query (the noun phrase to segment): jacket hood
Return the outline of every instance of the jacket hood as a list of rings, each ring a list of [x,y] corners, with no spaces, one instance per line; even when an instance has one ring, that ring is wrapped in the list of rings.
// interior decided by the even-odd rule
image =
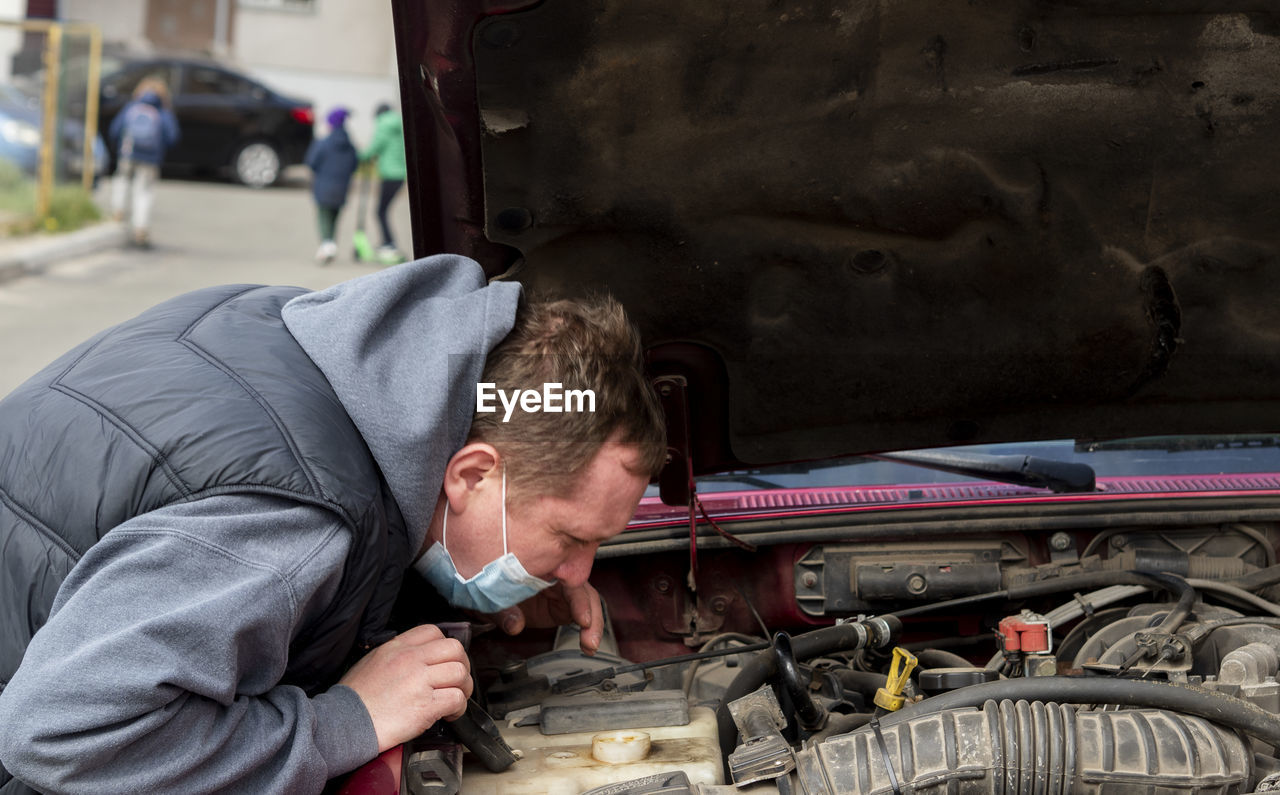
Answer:
[[[387,111],[377,116],[376,121],[376,127],[398,131],[402,129],[403,125],[403,121],[400,114],[392,111]]]
[[[162,108],[163,102],[159,94],[153,91],[145,91],[138,99],[139,102],[150,105],[158,109]]]
[[[449,457],[466,441],[474,410],[475,392],[488,352],[511,331],[521,288],[517,283],[497,282],[488,285],[479,264],[460,256],[438,254],[297,297],[283,307],[284,324],[325,376],[367,443],[405,519],[414,554],[423,543]]]

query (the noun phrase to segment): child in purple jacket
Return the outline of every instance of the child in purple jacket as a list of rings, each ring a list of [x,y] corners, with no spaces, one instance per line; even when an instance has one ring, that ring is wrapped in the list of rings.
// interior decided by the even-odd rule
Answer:
[[[330,111],[326,119],[332,130],[328,136],[313,142],[304,160],[313,172],[312,194],[316,205],[321,244],[315,256],[322,265],[333,261],[338,249],[335,239],[335,231],[338,217],[347,197],[352,176],[358,164],[358,155],[344,126],[349,111],[341,106]]]

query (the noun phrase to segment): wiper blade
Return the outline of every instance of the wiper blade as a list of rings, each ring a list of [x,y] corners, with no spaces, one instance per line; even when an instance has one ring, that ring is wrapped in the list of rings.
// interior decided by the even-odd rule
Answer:
[[[721,473],[712,475],[703,475],[698,477],[698,483],[738,483],[756,488],[773,490],[785,488],[782,484],[753,475],[729,473]]]
[[[1153,436],[1091,441],[1077,441],[1074,448],[1078,452],[1093,452],[1139,450],[1155,450],[1169,452],[1227,450],[1280,447],[1280,436],[1273,434],[1223,434],[1219,435],[1183,435]]]
[[[1090,492],[1096,490],[1096,476],[1094,470],[1087,464],[1021,455],[1005,455],[936,451],[916,451],[875,454],[867,457],[1001,482],[1047,489],[1057,493]]]

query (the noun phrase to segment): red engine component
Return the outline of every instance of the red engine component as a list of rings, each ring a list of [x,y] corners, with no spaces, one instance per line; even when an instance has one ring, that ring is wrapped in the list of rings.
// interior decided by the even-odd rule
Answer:
[[[1051,628],[1049,622],[1040,614],[1025,610],[1018,615],[1006,617],[999,622],[997,634],[1001,640],[1004,652],[1039,653],[1051,651]]]

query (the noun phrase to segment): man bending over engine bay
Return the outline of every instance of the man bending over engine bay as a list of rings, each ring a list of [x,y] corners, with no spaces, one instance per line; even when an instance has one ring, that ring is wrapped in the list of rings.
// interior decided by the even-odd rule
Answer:
[[[167,301],[75,348],[0,402],[0,792],[212,792],[318,792],[331,780],[463,710],[473,685],[464,648],[427,624],[388,639],[387,623],[406,569],[412,566],[456,607],[492,615],[506,632],[576,621],[585,653],[596,650],[604,627],[599,596],[587,582],[597,545],[622,531],[666,453],[660,407],[641,370],[639,336],[613,300],[525,303],[516,282],[486,283],[479,265],[442,254],[320,290],[239,285],[205,289]],[[530,391],[550,383],[595,394],[595,411],[475,413],[477,383]]]

